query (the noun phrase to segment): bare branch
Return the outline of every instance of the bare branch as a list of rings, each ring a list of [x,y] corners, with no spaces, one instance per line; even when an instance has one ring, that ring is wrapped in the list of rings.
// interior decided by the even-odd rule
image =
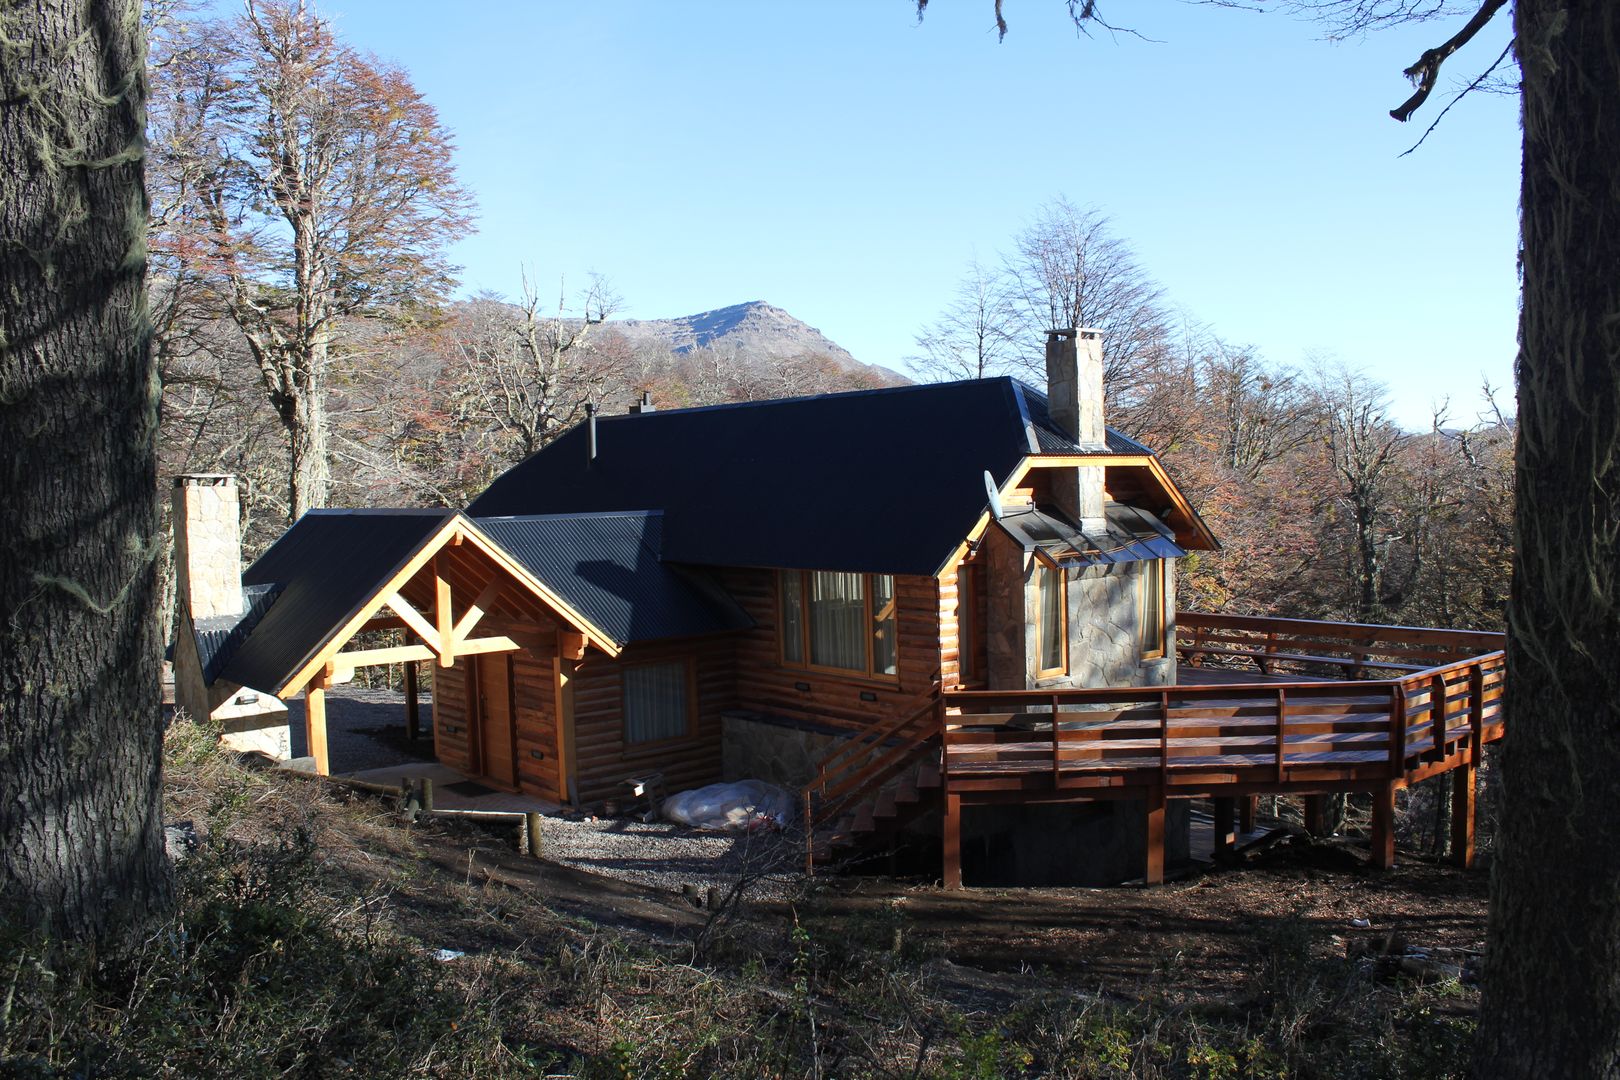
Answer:
[[[1389,114],[1398,121],[1405,122],[1427,99],[1434,87],[1441,67],[1446,60],[1476,36],[1506,4],[1506,0],[1483,0],[1481,6],[1459,31],[1440,46],[1427,50],[1403,73],[1417,84],[1417,89],[1409,99]]]
[[[1449,102],[1425,131],[1422,137],[1399,156],[1403,157],[1412,153],[1421,146],[1455,105],[1467,95],[1480,87],[1512,52],[1514,42],[1510,41],[1492,64]]]

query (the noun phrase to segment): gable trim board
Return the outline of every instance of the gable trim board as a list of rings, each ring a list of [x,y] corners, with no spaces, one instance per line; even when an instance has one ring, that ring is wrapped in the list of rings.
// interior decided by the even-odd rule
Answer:
[[[618,656],[621,646],[510,558],[478,530],[461,512],[438,512],[446,515],[441,525],[429,535],[354,607],[326,633],[279,686],[278,697],[299,692],[329,665],[343,668],[390,661],[380,659],[360,660],[359,664],[344,662],[341,650],[385,605],[399,613],[392,603],[405,583],[419,574],[442,549],[453,544],[468,543],[492,560],[503,573],[549,607],[594,646],[610,656]],[[450,654],[500,650],[493,645],[458,649],[451,623]],[[501,648],[518,649],[517,643],[504,638]],[[410,511],[376,511],[381,514],[422,513]],[[444,648],[430,650],[434,656],[443,656]],[[415,659],[429,659],[433,656],[416,656]],[[435,636],[443,636],[435,626]]]

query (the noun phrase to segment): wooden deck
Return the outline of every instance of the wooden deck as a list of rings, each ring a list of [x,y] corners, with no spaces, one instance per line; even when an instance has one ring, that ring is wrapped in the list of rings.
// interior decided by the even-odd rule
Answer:
[[[936,706],[889,725],[881,735],[907,734],[880,767],[839,774],[836,768],[806,790],[807,817],[814,823],[814,789],[837,791],[846,801],[871,778],[900,767],[909,754],[938,752],[944,781],[946,883],[960,885],[959,836],[961,806],[1003,802],[1045,802],[1128,798],[1142,801],[1147,817],[1146,879],[1163,880],[1163,809],[1167,798],[1212,797],[1229,817],[1232,800],[1264,794],[1321,795],[1336,792],[1371,792],[1374,798],[1373,858],[1379,866],[1393,862],[1393,798],[1400,787],[1454,771],[1455,845],[1462,862],[1471,861],[1475,772],[1484,746],[1506,735],[1502,709],[1505,669],[1501,635],[1467,631],[1184,614],[1178,616],[1179,683],[1173,686],[1011,691],[951,691],[937,697]]]

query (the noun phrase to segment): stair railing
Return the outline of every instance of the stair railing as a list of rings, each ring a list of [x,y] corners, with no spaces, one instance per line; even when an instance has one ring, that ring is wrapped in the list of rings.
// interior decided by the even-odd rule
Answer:
[[[817,776],[801,790],[805,829],[807,874],[814,870],[816,830],[852,807],[857,801],[909,767],[922,748],[938,740],[943,727],[944,701],[937,684],[927,695],[860,730],[818,763]]]

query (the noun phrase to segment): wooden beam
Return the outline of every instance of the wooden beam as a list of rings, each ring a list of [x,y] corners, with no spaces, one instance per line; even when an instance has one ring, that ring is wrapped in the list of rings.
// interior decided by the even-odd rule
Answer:
[[[518,651],[520,647],[518,643],[506,636],[492,636],[485,638],[471,639],[460,644],[456,651],[456,656]],[[444,664],[441,657],[441,666],[451,666]]]
[[[1465,869],[1473,868],[1475,860],[1475,832],[1477,781],[1477,763],[1471,759],[1454,771],[1453,780],[1451,820],[1451,858],[1457,865]]]
[[[440,559],[437,555],[432,562],[435,596],[435,613],[438,635],[441,643],[438,656],[439,666],[448,668],[454,665],[456,643],[453,639],[453,624],[451,606],[452,600],[450,582],[441,569]]]
[[[504,581],[497,575],[488,583],[454,626],[451,633],[452,640],[457,646],[465,640],[470,632],[493,605],[502,592]]]
[[[385,604],[398,615],[413,632],[436,654],[442,652],[443,641],[434,625],[430,623],[399,592],[394,592],[385,597]]]
[[[420,717],[417,662],[408,660],[403,666],[406,702],[406,733],[407,739],[414,742],[420,738]]]
[[[1392,868],[1395,863],[1394,813],[1397,784],[1389,783],[1375,789],[1372,794],[1371,862],[1374,868],[1384,870]]]
[[[583,659],[586,652],[587,642],[584,634],[563,630],[558,632],[558,647],[560,655],[567,659],[577,661]]]
[[[326,689],[332,682],[332,669],[328,665],[305,689],[305,721],[307,746],[314,760],[316,775],[330,776],[330,763],[328,745],[325,703]]]
[[[1241,796],[1239,827],[1242,833],[1249,834],[1255,832],[1259,797],[1255,795]]]
[[[1149,789],[1145,801],[1145,857],[1144,882],[1150,886],[1163,884],[1165,871],[1165,830],[1166,800],[1165,789],[1161,786],[1155,786]]]
[[[943,887],[950,890],[959,890],[963,888],[961,857],[961,795],[947,792],[945,799],[943,838]]]
[[[573,714],[573,662],[564,658],[560,651],[555,651],[553,661],[555,714],[556,718],[556,756],[558,768],[558,789],[556,796],[559,802],[577,803],[577,791],[573,768],[573,757],[571,753]]]

